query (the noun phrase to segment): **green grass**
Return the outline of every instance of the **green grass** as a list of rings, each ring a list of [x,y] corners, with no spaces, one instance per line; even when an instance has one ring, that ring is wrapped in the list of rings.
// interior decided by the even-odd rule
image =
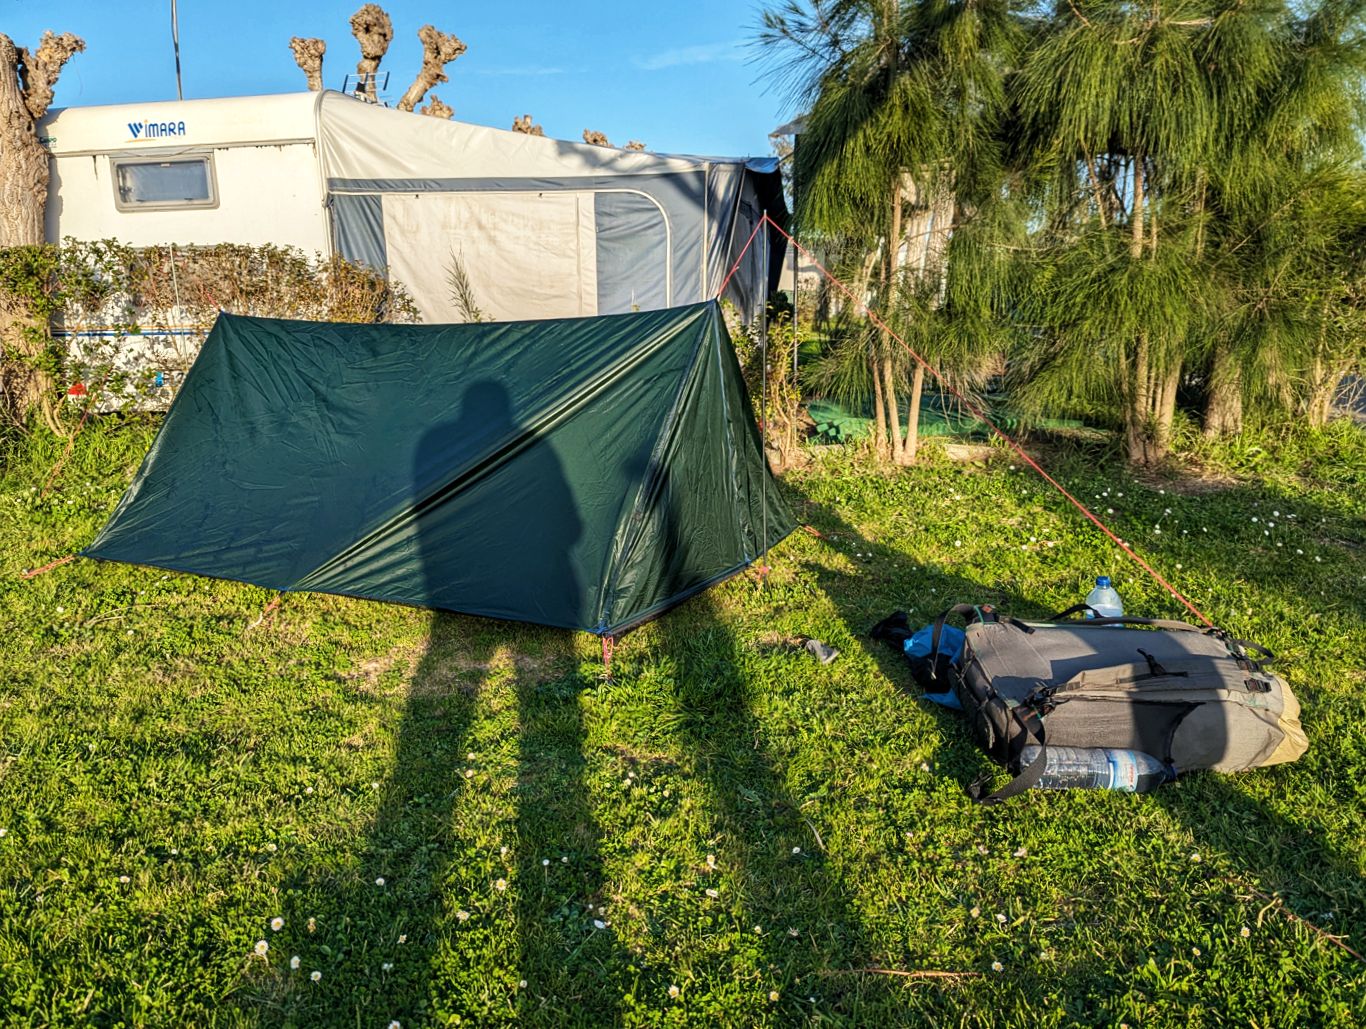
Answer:
[[[1197,484],[1138,480],[1077,453],[1057,455],[1059,475],[1224,627],[1273,648],[1302,701],[1311,750],[1298,764],[1233,776],[1196,773],[1152,795],[1036,793],[996,809],[973,806],[962,785],[993,769],[957,718],[920,700],[900,658],[860,634],[897,606],[924,620],[951,602],[990,599],[1021,615],[1040,615],[1084,597],[1092,575],[1111,573],[1130,611],[1178,617],[1182,611],[1009,454],[973,465],[930,464],[892,476],[832,461],[789,476],[782,487],[823,539],[799,532],[776,550],[767,587],[741,576],[621,640],[611,682],[603,682],[594,638],[319,595],[288,596],[275,618],[249,630],[273,595],[264,589],[82,559],[25,582],[18,573],[87,544],[112,508],[152,435],[149,423],[87,428],[52,492],[39,493],[61,446],[41,439],[12,448],[0,479],[0,977],[0,1019],[8,1024],[195,1025],[579,1024],[1358,1025],[1366,1011],[1366,967],[1288,911],[1366,952],[1366,435],[1351,428],[1226,459],[1257,478]],[[843,651],[827,668],[780,639],[815,635]],[[919,980],[865,969],[956,973]]]

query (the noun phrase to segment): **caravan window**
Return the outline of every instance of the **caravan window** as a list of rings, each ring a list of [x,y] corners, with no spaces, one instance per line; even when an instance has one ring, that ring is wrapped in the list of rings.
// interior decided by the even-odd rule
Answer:
[[[123,211],[187,207],[215,207],[217,202],[211,155],[190,157],[121,159],[112,159],[116,207]]]

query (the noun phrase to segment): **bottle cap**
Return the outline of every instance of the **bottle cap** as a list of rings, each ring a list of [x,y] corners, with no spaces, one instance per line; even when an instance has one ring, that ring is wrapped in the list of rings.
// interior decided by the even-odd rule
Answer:
[[[1111,587],[1111,579],[1107,576],[1099,576],[1096,580],[1097,587],[1106,588]]]

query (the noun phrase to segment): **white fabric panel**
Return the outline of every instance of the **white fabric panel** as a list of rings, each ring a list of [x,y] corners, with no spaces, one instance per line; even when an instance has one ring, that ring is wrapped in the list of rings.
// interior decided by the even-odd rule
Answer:
[[[596,249],[593,194],[589,192],[433,193],[386,194],[383,199],[384,226],[391,277],[408,287],[426,323],[462,322],[465,315],[451,298],[449,275],[453,260],[459,260],[471,284],[475,302],[487,321],[589,316],[597,314]]]
[[[558,140],[396,111],[362,102],[337,92],[322,96],[319,123],[320,154],[325,179],[549,178],[678,172],[696,169],[700,162]]]

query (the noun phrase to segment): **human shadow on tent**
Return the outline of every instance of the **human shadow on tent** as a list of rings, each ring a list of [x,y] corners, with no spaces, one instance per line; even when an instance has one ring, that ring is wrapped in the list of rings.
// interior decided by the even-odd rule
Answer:
[[[563,630],[438,611],[431,613],[426,649],[412,666],[387,780],[377,783],[378,807],[353,866],[334,870],[305,869],[289,892],[300,897],[291,925],[317,916],[317,943],[331,949],[326,979],[347,982],[344,992],[295,990],[283,1005],[289,1016],[317,1021],[423,1022],[457,1014],[467,1018],[593,996],[595,1018],[612,1022],[617,991],[604,989],[599,967],[613,943],[584,917],[568,923],[561,915],[565,895],[596,898],[602,891],[602,865],[584,777],[583,732],[573,635]],[[446,509],[426,501],[493,441],[518,433],[506,390],[494,381],[472,382],[454,406],[455,417],[424,434],[412,456],[416,546],[425,597],[432,603],[479,605],[479,578],[532,552],[561,596],[576,596],[577,586],[570,555],[581,530],[571,489],[554,449],[544,439],[518,452],[515,475],[528,493],[502,490],[487,480],[482,513],[490,532],[482,541],[469,539],[456,495]],[[508,531],[524,513],[516,505],[531,505],[541,530],[531,541]],[[508,969],[505,982],[487,979],[490,963]],[[394,1009],[393,998],[419,998],[411,1011]],[[498,605],[497,582],[489,578],[489,597]]]
[[[516,775],[511,790],[512,822],[497,849],[484,889],[489,927],[506,920],[509,894],[517,932],[504,935],[508,966],[517,968],[517,980],[499,984],[513,1010],[532,1004],[539,1019],[590,1013],[596,1021],[615,1021],[618,992],[602,970],[623,964],[612,959],[613,936],[596,931],[587,905],[601,899],[604,878],[599,836],[586,784],[585,733],[579,696],[583,687],[570,632],[522,623],[495,622],[439,613],[433,618],[433,641],[439,640],[442,626],[457,626],[461,635],[491,641],[488,679],[508,676],[517,707],[508,730],[516,735]],[[577,619],[582,592],[573,552],[584,531],[577,500],[551,440],[521,440],[523,428],[502,384],[485,380],[467,386],[455,421],[430,430],[418,451],[415,483],[435,482],[467,454],[485,455],[520,439],[515,458],[467,481],[468,498],[453,496],[445,511],[435,507],[419,524],[419,541],[428,599],[434,606],[494,611],[540,609],[550,618]],[[472,962],[445,946],[428,961],[432,993],[479,995],[490,985],[463,981]],[[420,761],[431,748],[419,725],[401,735],[396,765],[402,771],[407,754]],[[466,910],[437,877],[436,885],[449,933],[460,931],[459,914],[451,922],[451,908]],[[433,647],[428,659],[440,662],[442,654]],[[455,824],[447,831],[458,838],[463,827]]]

